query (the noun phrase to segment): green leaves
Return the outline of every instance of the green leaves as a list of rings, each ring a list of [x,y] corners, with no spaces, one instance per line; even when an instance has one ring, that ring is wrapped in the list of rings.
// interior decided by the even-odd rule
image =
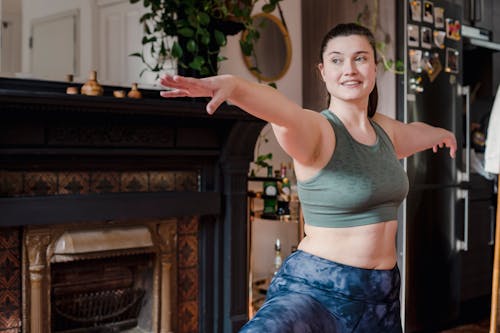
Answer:
[[[253,49],[253,45],[252,43],[245,40],[240,40],[240,46],[242,53],[246,56],[251,56]]]
[[[222,32],[218,30],[214,30],[214,34],[215,40],[218,46],[225,46],[227,43],[226,37],[225,36]]]
[[[183,54],[183,51],[178,42],[177,41],[173,43],[171,50],[171,55],[175,58],[180,59],[178,58],[182,58]]]
[[[191,28],[187,27],[183,27],[183,28],[178,29],[178,31],[177,31],[179,35],[188,38],[190,38],[194,36],[194,32]]]
[[[272,153],[267,153],[269,154],[263,154],[258,156],[256,160],[253,162],[257,165],[261,167],[265,167],[272,166],[265,161],[268,160],[272,160]],[[265,139],[265,142],[267,142],[267,139]]]
[[[190,39],[186,44],[186,49],[190,52],[195,54],[198,49],[196,42],[192,39]]]
[[[193,60],[193,61],[189,63],[189,67],[190,67],[199,71],[201,71],[202,67],[205,63],[205,59],[204,58],[200,56],[196,56]]]
[[[227,34],[235,34],[234,22],[238,23],[243,27],[251,28],[253,23],[251,12],[257,0],[129,0],[131,4],[141,3],[146,10],[140,18],[140,22],[144,28],[144,34],[142,40],[143,50],[130,55],[134,57],[140,57],[149,71],[158,72],[163,70],[166,62],[176,59],[179,69],[194,70],[188,75],[198,75],[205,76],[217,74],[217,66],[219,62],[228,59],[218,55],[220,48],[227,45]],[[245,41],[240,41],[242,52],[246,55],[250,55],[253,50],[253,44],[259,37],[255,29],[250,29]],[[262,9],[266,12],[273,12],[281,0],[267,0]],[[149,63],[145,62],[150,58],[154,58]]]
[[[198,17],[198,22],[202,25],[207,26],[210,22],[210,17],[204,12],[200,12],[202,13],[198,13],[197,19]]]

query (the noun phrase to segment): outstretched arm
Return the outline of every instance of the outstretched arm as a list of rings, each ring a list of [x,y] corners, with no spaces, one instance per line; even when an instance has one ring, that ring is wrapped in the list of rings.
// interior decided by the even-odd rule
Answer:
[[[321,139],[321,127],[325,128],[324,117],[313,111],[304,109],[287,98],[277,90],[269,86],[250,82],[232,75],[223,75],[199,79],[168,75],[161,78],[160,82],[163,86],[172,88],[172,90],[160,92],[162,97],[211,97],[210,101],[206,107],[206,111],[212,115],[220,105],[226,100],[257,117],[271,123],[278,141],[284,150],[293,158],[300,163],[307,165],[315,164],[313,160],[317,157]]]
[[[432,148],[436,153],[438,148],[449,147],[450,155],[454,159],[457,146],[455,135],[451,132],[442,128],[436,127],[420,122],[414,122],[407,124],[403,123],[380,114],[376,114],[373,119],[381,125],[391,138],[398,158],[402,158],[407,157],[424,150]]]

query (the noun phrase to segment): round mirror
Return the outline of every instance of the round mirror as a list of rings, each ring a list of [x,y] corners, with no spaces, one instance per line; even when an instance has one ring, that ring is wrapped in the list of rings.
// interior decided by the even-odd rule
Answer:
[[[254,43],[252,56],[244,56],[244,60],[247,67],[254,76],[261,80],[266,82],[278,80],[284,76],[290,66],[291,58],[291,41],[288,32],[280,20],[276,16],[265,13],[260,13],[253,16],[253,26],[260,33],[260,38]],[[246,37],[247,32],[243,32],[242,39]]]

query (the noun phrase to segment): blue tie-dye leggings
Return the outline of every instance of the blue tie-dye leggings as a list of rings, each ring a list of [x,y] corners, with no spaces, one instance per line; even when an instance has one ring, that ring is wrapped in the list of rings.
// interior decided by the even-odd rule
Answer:
[[[390,270],[375,270],[358,268],[341,264],[298,250],[290,255],[284,262],[280,270],[273,279],[269,288],[265,303],[256,314],[240,331],[246,333],[345,333],[349,332],[370,333],[401,333],[400,306],[399,298],[400,282],[400,276],[397,266]]]

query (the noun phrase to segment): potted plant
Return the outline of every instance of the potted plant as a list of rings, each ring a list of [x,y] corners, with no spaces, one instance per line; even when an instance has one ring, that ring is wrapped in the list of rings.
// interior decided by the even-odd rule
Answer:
[[[251,54],[254,42],[260,37],[252,24],[252,11],[257,0],[143,0],[143,4],[147,11],[140,20],[144,27],[144,35],[142,41],[143,51],[130,55],[140,57],[146,67],[141,73],[148,71],[158,74],[164,69],[168,62],[177,62],[178,73],[185,75],[199,77],[209,76],[217,74],[219,62],[226,58],[219,56],[220,48],[226,45],[228,35],[233,35],[243,30],[248,30],[245,40],[240,41],[240,45],[244,54]],[[261,8],[265,12],[272,12],[281,0],[270,0]],[[142,0],[130,0],[131,3],[136,3]]]

